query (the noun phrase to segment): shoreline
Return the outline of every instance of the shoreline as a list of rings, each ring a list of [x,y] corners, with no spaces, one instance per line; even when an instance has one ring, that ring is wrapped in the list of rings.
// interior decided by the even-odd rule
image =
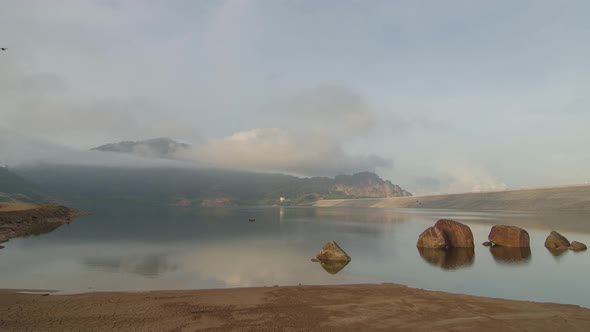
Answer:
[[[574,185],[568,186],[550,187],[483,192],[447,194],[401,197],[352,199],[324,200],[315,201],[313,207],[354,207],[377,208],[405,208],[428,209],[440,209],[478,211],[534,211],[545,212],[550,211],[561,212],[565,211],[572,212],[590,212],[590,185]]]
[[[76,218],[88,214],[77,210],[62,206],[42,203],[0,203],[0,243],[6,242],[13,238],[40,234],[50,232],[59,227],[72,221]]]
[[[5,313],[0,326],[5,331],[19,331],[27,329],[49,331],[88,330],[195,331],[199,330],[218,331],[272,331],[276,330],[313,331],[333,330],[344,331],[396,330],[411,331],[431,331],[464,330],[493,331],[508,329],[522,329],[538,331],[552,331],[566,329],[570,331],[586,331],[590,326],[590,309],[574,305],[520,301],[490,298],[417,289],[401,285],[388,283],[381,284],[319,286],[292,286],[136,292],[102,292],[71,295],[26,294],[0,291],[0,312]]]

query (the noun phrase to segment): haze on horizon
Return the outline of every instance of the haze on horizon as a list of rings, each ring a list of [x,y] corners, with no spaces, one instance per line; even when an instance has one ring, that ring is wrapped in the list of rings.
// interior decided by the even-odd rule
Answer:
[[[87,149],[107,143],[167,136],[194,145],[185,158],[199,165],[306,175],[332,175],[370,170],[416,194],[589,183],[590,156],[588,152],[590,113],[590,22],[587,17],[589,1],[497,1],[484,3],[469,1],[278,1],[249,0],[203,1],[27,1],[7,0],[0,3],[0,46],[8,49],[0,54],[0,163],[12,164],[48,159],[77,163],[104,162],[103,158],[118,158],[116,162],[134,164],[130,158],[91,154]]]

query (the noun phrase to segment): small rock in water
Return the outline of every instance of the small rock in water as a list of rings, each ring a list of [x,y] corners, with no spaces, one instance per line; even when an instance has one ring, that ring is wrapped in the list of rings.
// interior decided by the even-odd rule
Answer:
[[[567,238],[566,238],[557,232],[556,231],[552,231],[548,237],[546,239],[545,243],[545,247],[550,249],[567,250],[571,245]]]
[[[344,261],[349,262],[351,259],[338,245],[335,241],[330,241],[323,246],[316,256],[319,261]]]
[[[6,246],[0,245],[0,249],[4,249],[5,247]]]
[[[315,262],[320,262],[320,260],[316,258],[311,258],[310,261]]]
[[[488,247],[493,245],[492,242],[488,241],[486,241],[481,244]]]
[[[569,249],[575,251],[582,251],[587,250],[587,246],[583,243],[576,241],[572,241],[570,246]]]

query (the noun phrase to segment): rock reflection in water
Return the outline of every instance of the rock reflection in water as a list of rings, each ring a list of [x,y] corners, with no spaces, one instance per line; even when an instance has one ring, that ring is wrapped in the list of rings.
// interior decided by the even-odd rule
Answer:
[[[497,263],[508,264],[521,264],[529,262],[531,257],[531,251],[529,247],[510,247],[494,246],[490,247],[490,251],[494,259]]]
[[[320,261],[320,264],[323,269],[327,272],[333,275],[337,274],[339,272],[346,267],[349,263],[348,261]]]
[[[561,249],[551,248],[547,248],[547,249],[555,259],[560,259],[564,253],[568,251],[567,249]]]
[[[442,249],[424,248],[418,248],[420,256],[431,265],[437,266],[445,270],[452,270],[467,267],[472,265],[474,261],[474,248],[450,248],[446,250]]]

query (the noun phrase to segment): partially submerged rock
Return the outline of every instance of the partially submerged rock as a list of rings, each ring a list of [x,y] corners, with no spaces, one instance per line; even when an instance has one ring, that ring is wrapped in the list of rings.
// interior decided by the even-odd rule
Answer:
[[[496,225],[492,227],[492,228],[488,236],[489,241],[493,243],[497,246],[508,247],[514,247],[518,248],[523,247],[530,247],[530,239],[529,235],[527,231],[521,228],[514,226],[500,225]]]
[[[447,237],[444,232],[440,229],[436,227],[430,227],[420,234],[417,243],[417,247],[426,248],[445,249],[449,247],[449,242]]]
[[[447,219],[442,219],[437,221],[434,227],[438,228],[443,231],[448,239],[449,243],[449,247],[458,248],[473,248],[474,246],[473,235],[470,228],[468,226],[456,221]]]
[[[582,251],[587,250],[587,246],[583,243],[576,241],[572,241],[570,246],[569,249],[575,251]]]
[[[556,231],[552,231],[548,237],[546,239],[545,244],[544,244],[546,248],[551,249],[563,250],[567,250],[571,245],[567,238],[566,238],[557,232]]]
[[[488,247],[489,247],[493,245],[492,242],[488,241],[486,241],[481,244]]]
[[[330,241],[323,246],[316,256],[316,258],[322,262],[331,261],[341,261],[350,262],[351,258],[341,249],[335,241]]]

